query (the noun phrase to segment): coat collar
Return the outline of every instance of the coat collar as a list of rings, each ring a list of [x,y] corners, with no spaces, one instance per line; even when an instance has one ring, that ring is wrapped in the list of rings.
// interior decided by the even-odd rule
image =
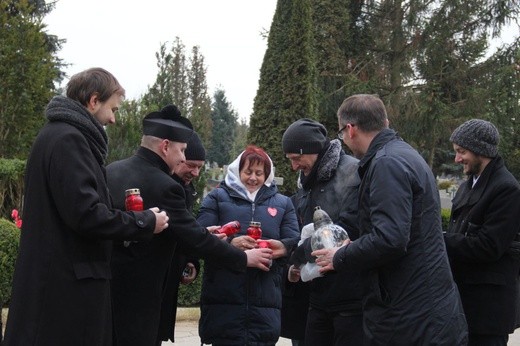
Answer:
[[[459,190],[456,194],[453,200],[453,205],[456,205],[455,210],[463,206],[472,205],[476,204],[481,198],[493,174],[498,170],[504,166],[503,159],[499,156],[497,156],[489,162],[489,164],[485,168],[474,187],[473,185],[472,187],[474,175],[469,176],[466,182],[462,184]]]
[[[375,136],[371,142],[367,151],[360,161],[359,164],[359,170],[358,168],[359,176],[362,178],[370,165],[371,160],[382,147],[389,142],[393,140],[400,140],[400,138],[396,132],[392,129],[386,128],[381,131]]]
[[[145,160],[154,166],[160,169],[169,175],[170,175],[170,170],[168,166],[164,160],[157,154],[151,150],[147,148],[140,146],[142,147],[139,147],[135,155]]]

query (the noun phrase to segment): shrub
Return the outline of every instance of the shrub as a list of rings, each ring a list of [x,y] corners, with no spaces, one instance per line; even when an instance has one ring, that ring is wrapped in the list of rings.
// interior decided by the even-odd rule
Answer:
[[[450,180],[439,180],[438,183],[438,189],[441,190],[446,190],[450,188],[453,184],[454,183]]]
[[[448,229],[451,212],[451,209],[443,208],[441,210],[442,228],[445,233]]]
[[[0,308],[10,301],[11,293],[11,288],[15,262],[17,257],[19,245],[20,231],[13,222],[2,218],[0,218]]]
[[[23,185],[23,179],[26,163],[26,161],[17,159],[8,159],[0,158],[0,217],[9,217],[12,209],[17,209],[21,210],[22,205]]]

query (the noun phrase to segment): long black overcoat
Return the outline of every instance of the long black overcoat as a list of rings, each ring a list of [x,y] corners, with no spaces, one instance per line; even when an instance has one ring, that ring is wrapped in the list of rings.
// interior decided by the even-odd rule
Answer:
[[[16,265],[4,346],[17,345],[49,346],[70,345],[111,345],[112,335],[112,324],[109,280],[111,276],[110,260],[113,238],[143,240],[151,237],[155,226],[155,218],[152,212],[138,213],[128,213],[110,209],[110,200],[105,177],[105,169],[95,158],[84,135],[76,128],[63,122],[51,122],[44,126],[35,142],[27,164],[25,179],[25,191],[20,249]]]
[[[505,335],[513,332],[515,324],[516,290],[520,261],[506,253],[513,239],[520,230],[519,216],[520,212],[520,185],[506,168],[502,159],[498,156],[487,165],[474,187],[472,187],[473,176],[458,189],[453,201],[450,225],[445,240],[455,281],[458,285],[470,333]]]
[[[186,207],[184,187],[169,176],[168,166],[156,153],[141,146],[134,156],[107,165],[107,173],[109,188],[115,207],[124,209],[125,189],[139,188],[144,202],[144,208],[157,207],[167,212],[170,219],[168,228],[148,241],[131,243],[115,242],[112,266],[113,276],[112,285],[114,313],[115,344],[127,346],[134,345],[153,345],[157,339],[164,291],[175,247],[188,246],[207,258],[211,258],[232,270],[245,271],[247,262],[244,252],[217,238],[200,225]]]

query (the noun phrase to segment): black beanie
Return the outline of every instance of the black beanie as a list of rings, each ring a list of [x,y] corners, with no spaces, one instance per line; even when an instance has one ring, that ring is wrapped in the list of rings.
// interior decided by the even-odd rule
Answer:
[[[185,150],[185,154],[186,160],[203,161],[205,161],[206,157],[206,154],[205,149],[202,142],[200,138],[196,132],[195,131],[187,144],[187,148]]]
[[[284,153],[311,154],[318,154],[324,148],[328,141],[326,128],[318,122],[311,119],[304,118],[296,121],[289,126],[284,133],[282,139],[282,145]]]
[[[455,129],[450,138],[450,141],[460,146],[461,147],[481,156],[492,158],[496,157],[498,153],[499,133],[495,126],[491,123],[487,121],[478,119],[472,119],[465,122]]]

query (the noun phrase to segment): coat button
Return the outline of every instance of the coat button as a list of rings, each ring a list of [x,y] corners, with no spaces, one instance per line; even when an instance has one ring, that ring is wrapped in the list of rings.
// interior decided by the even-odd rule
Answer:
[[[144,222],[141,220],[139,220],[138,223],[141,227],[142,226],[144,225]]]

